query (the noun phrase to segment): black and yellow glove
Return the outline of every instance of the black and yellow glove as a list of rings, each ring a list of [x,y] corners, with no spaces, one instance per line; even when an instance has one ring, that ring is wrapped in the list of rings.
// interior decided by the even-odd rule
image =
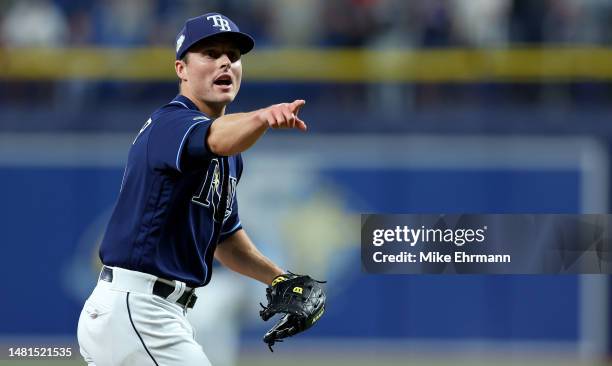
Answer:
[[[261,317],[265,322],[278,313],[286,314],[264,335],[263,341],[268,344],[271,351],[275,342],[281,342],[284,338],[292,336],[309,328],[321,318],[325,308],[326,296],[321,284],[326,281],[317,281],[306,275],[297,275],[290,272],[285,274],[275,277],[272,283],[266,290],[266,295],[268,302],[267,306],[260,304],[264,308],[260,312]]]

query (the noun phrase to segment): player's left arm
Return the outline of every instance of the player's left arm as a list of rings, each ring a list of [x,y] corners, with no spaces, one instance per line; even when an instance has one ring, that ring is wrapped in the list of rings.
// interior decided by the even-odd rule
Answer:
[[[233,234],[218,245],[215,251],[215,258],[225,266],[233,271],[257,280],[269,286],[275,277],[284,273],[284,271],[261,253],[250,239],[244,230],[240,229]]]
[[[258,280],[267,285],[266,291],[267,305],[261,304],[260,316],[265,322],[277,314],[284,314],[264,336],[263,341],[268,344],[271,351],[274,344],[310,328],[320,319],[325,310],[326,294],[321,285],[323,281],[317,281],[306,275],[297,275],[291,272],[285,273],[276,265],[259,251],[248,237],[242,228],[224,240],[216,249],[215,256],[222,264],[234,271]]]

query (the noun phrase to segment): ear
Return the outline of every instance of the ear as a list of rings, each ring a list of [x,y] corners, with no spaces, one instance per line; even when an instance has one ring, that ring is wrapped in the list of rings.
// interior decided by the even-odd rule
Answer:
[[[180,60],[176,60],[175,63],[175,70],[178,77],[180,79],[183,81],[187,81],[186,65],[184,61]]]

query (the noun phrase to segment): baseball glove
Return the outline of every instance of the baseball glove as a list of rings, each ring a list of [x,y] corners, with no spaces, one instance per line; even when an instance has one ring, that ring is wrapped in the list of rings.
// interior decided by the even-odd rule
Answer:
[[[277,342],[281,342],[284,338],[292,336],[309,328],[317,322],[324,312],[326,296],[321,284],[326,281],[317,281],[306,275],[299,275],[289,272],[289,273],[277,276],[266,290],[266,295],[268,302],[267,307],[260,303],[263,309],[259,312],[261,317],[265,322],[276,314],[281,313],[285,314],[264,336],[263,341],[268,344],[269,350],[273,351],[272,346]]]

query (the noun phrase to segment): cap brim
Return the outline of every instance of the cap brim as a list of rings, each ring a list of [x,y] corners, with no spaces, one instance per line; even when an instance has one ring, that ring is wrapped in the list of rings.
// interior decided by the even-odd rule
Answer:
[[[225,31],[227,32],[218,33],[208,38],[214,38],[217,36],[219,37],[224,36],[228,37],[234,41],[235,41],[241,53],[242,54],[246,54],[254,48],[255,43],[253,38],[246,33],[230,31]]]
[[[208,41],[213,40],[217,38],[223,38],[228,39],[236,44],[237,48],[240,50],[241,54],[245,54],[253,49],[255,43],[252,37],[245,33],[233,31],[226,31],[213,34],[202,38],[194,42],[184,49],[180,56],[181,56],[188,52],[194,46],[204,41]]]

